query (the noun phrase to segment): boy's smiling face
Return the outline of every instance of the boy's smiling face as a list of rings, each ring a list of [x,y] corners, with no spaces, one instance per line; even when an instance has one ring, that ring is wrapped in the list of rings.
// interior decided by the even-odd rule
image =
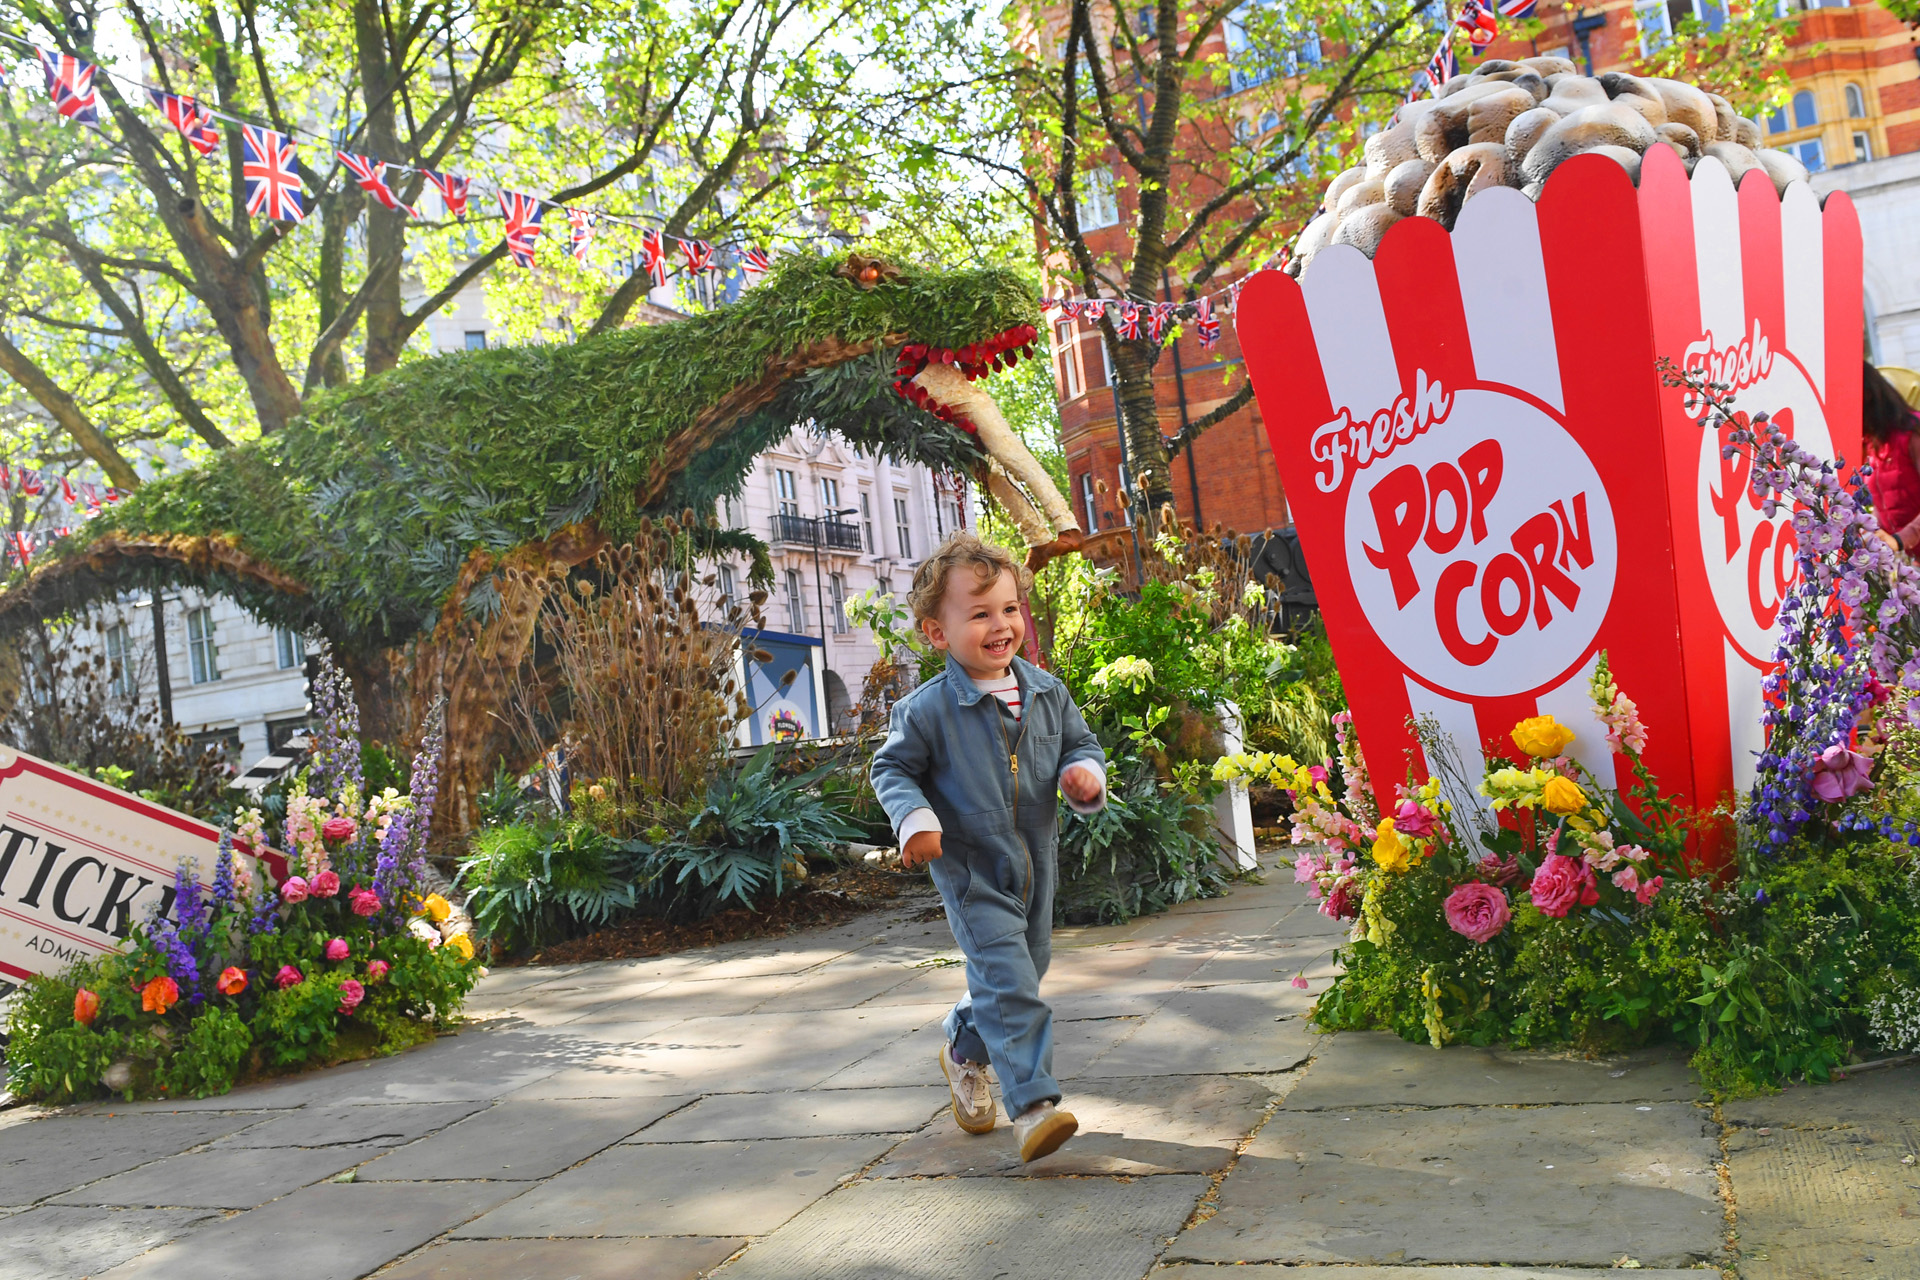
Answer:
[[[1004,676],[1026,637],[1016,575],[1003,571],[987,582],[971,572],[954,572],[935,616],[921,620],[922,632],[937,650],[951,654],[971,677],[980,681]]]

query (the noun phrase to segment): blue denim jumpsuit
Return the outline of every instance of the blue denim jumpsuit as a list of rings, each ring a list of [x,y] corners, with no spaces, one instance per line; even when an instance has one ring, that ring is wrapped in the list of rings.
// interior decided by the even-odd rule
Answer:
[[[896,830],[913,810],[930,807],[941,822],[943,856],[929,864],[954,936],[965,958],[968,990],[946,1019],[947,1040],[964,1059],[992,1062],[1009,1115],[1018,1115],[1037,1102],[1061,1098],[1052,1070],[1051,1012],[1037,991],[1050,959],[1050,932],[1056,876],[1058,778],[1066,766],[1085,761],[1104,767],[1103,750],[1062,681],[1016,656],[1011,663],[1021,689],[1022,716],[1018,721],[996,697],[982,693],[951,656],[946,669],[894,705],[888,737],[871,762],[873,789]]]

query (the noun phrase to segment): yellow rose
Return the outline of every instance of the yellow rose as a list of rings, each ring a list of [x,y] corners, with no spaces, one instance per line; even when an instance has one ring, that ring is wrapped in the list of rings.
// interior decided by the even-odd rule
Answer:
[[[1373,859],[1384,870],[1391,872],[1404,872],[1409,868],[1410,845],[1396,832],[1392,819],[1383,819],[1378,826],[1372,852]]]
[[[442,896],[435,893],[427,896],[422,902],[421,906],[424,913],[436,923],[444,922],[451,913],[451,904]]]
[[[1581,788],[1571,780],[1562,776],[1555,776],[1546,783],[1542,793],[1542,805],[1550,812],[1563,815],[1573,814],[1586,807],[1587,799]]]
[[[1516,746],[1528,756],[1543,759],[1558,758],[1575,737],[1573,732],[1557,722],[1550,714],[1524,719],[1513,728],[1511,736]]]
[[[475,953],[474,947],[469,935],[463,932],[454,935],[446,941],[446,945],[459,953],[464,961],[471,961]]]

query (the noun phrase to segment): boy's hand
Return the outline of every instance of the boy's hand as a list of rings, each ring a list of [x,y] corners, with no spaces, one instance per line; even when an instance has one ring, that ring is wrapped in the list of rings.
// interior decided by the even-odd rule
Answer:
[[[942,856],[941,838],[942,832],[927,830],[915,833],[907,842],[901,852],[903,866],[909,869],[925,864]]]
[[[1097,775],[1090,769],[1082,765],[1076,764],[1069,767],[1061,776],[1060,787],[1068,797],[1081,804],[1090,804],[1101,797],[1103,786]]]

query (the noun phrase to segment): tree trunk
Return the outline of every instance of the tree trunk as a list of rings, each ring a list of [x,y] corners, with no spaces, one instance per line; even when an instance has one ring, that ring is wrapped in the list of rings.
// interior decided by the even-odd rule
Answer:
[[[1133,481],[1136,501],[1145,505],[1145,512],[1136,509],[1136,520],[1153,514],[1174,500],[1171,465],[1160,426],[1150,346],[1144,342],[1123,342],[1118,345],[1115,360],[1115,381],[1128,458],[1128,468]]]
[[[141,482],[133,468],[90,420],[74,399],[8,339],[0,335],[0,369],[26,390],[57,424],[69,434],[93,462],[100,466],[110,480],[121,489],[136,489]]]
[[[374,155],[397,158],[406,154],[397,137],[392,56],[403,55],[405,50],[390,50],[380,0],[354,0],[353,9],[361,94],[368,113],[365,132],[366,144]],[[396,368],[408,333],[402,298],[401,273],[397,267],[376,280],[366,307],[365,378]],[[368,262],[399,261],[406,234],[404,214],[369,200],[366,205]]]
[[[152,592],[151,604],[158,702],[163,729],[171,733],[175,726],[166,632],[164,589],[157,586]]]

